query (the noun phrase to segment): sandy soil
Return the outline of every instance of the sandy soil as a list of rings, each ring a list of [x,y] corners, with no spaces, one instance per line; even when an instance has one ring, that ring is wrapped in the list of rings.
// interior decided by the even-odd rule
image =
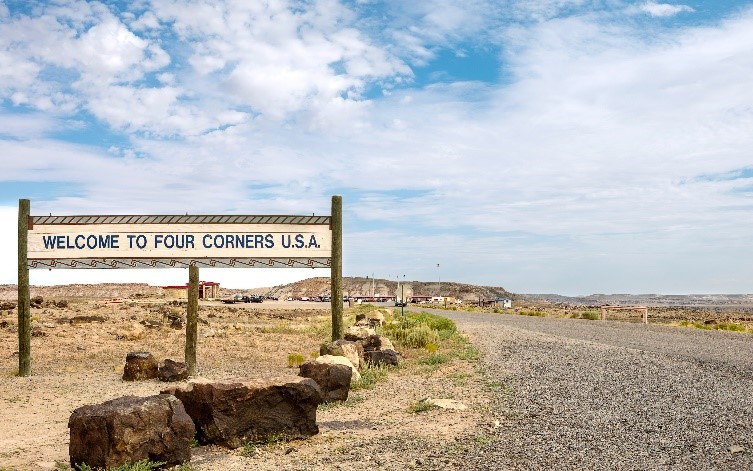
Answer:
[[[166,314],[182,314],[185,308],[163,300],[142,300],[108,304],[102,300],[77,299],[60,308],[46,301],[44,307],[33,308],[32,377],[17,378],[18,346],[15,312],[0,311],[0,422],[4,433],[0,434],[0,467],[21,470],[55,469],[68,461],[68,419],[74,408],[127,395],[145,396],[155,394],[167,385],[156,380],[130,383],[120,380],[126,355],[129,351],[150,351],[157,358],[183,359],[184,331],[171,329],[166,322]],[[351,391],[351,399],[345,404],[318,411],[320,434],[308,440],[262,446],[252,454],[210,446],[194,448],[192,463],[198,469],[356,469],[351,450],[360,449],[360,460],[371,461],[370,467],[377,469],[401,469],[420,468],[421,458],[431,446],[440,449],[464,436],[471,436],[480,423],[485,425],[484,411],[489,399],[473,363],[457,360],[434,369],[418,364],[417,358],[427,353],[403,350],[406,359],[402,367],[391,372],[388,380],[369,390]],[[297,351],[307,357],[317,352],[320,343],[329,336],[327,303],[278,303],[224,305],[216,303],[203,303],[200,310],[198,360],[200,376],[217,379],[242,376],[261,377],[298,373],[287,366],[287,354]],[[419,414],[411,413],[408,405],[426,397],[458,399],[470,407],[467,411],[432,410]],[[427,449],[397,451],[383,445],[395,437],[412,437],[414,443],[424,443]],[[163,327],[145,328],[139,322],[146,320],[164,322]]]

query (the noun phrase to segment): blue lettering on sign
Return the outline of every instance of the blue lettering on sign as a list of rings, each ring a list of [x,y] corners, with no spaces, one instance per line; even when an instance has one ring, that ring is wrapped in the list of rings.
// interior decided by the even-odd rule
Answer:
[[[179,249],[194,249],[194,235],[188,234],[154,234],[154,248]]]
[[[279,242],[282,248],[289,249],[321,249],[316,235],[296,233],[288,234],[280,234],[279,240],[274,233],[207,233],[199,235],[188,234],[155,233],[153,234],[124,234],[124,243],[122,248],[132,249],[143,249],[177,250],[202,249],[208,250],[217,249],[245,250],[264,249],[274,249]],[[45,250],[80,250],[117,249],[121,248],[120,234],[74,234],[70,235],[60,234],[56,235],[42,235],[42,242]],[[197,243],[200,236],[201,246]]]
[[[56,249],[60,250],[69,249],[76,249],[80,250],[87,249],[91,250],[98,249],[119,249],[119,235],[97,235],[91,234],[89,235],[79,234],[75,236],[67,235],[43,235],[42,237],[44,248],[48,250]]]
[[[207,233],[202,235],[201,239],[201,243],[204,249],[260,249],[265,248],[270,249],[275,247],[274,234],[252,234],[248,233],[240,234],[217,234]],[[191,242],[189,248],[193,248],[193,236],[191,236]],[[285,245],[285,237],[283,234],[283,245]]]
[[[304,234],[295,234],[294,236],[289,234],[281,234],[281,243],[283,248],[293,248],[297,249],[310,248],[320,248],[315,235],[310,235],[308,243],[307,245]],[[270,244],[267,248],[273,247],[274,243],[272,237],[266,240]]]

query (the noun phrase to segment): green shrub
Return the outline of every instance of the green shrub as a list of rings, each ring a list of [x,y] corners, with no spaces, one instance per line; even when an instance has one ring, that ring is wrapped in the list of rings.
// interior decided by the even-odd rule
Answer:
[[[291,368],[299,367],[305,360],[305,358],[302,354],[296,352],[288,354],[287,358],[288,362],[288,367]]]
[[[449,359],[447,356],[440,354],[435,353],[428,356],[419,361],[421,364],[434,366],[446,363]]]
[[[433,406],[432,401],[424,399],[409,404],[409,411],[413,413],[417,413],[424,412],[430,410]]]
[[[594,311],[585,311],[580,313],[580,318],[590,320],[598,320],[600,319],[600,315],[598,312]]]
[[[361,371],[361,377],[359,380],[351,382],[351,390],[366,389],[374,388],[375,384],[386,379],[388,374],[388,370],[386,366],[376,365],[371,365]]]
[[[425,348],[431,344],[438,345],[441,339],[447,339],[453,336],[457,332],[457,328],[454,322],[445,318],[424,312],[417,314],[411,314],[400,318],[398,322],[393,324],[388,324],[385,328],[385,333],[388,337],[404,346],[412,348]]]
[[[720,330],[740,332],[744,332],[747,330],[746,327],[740,324],[732,323],[720,323],[716,325],[716,329]]]
[[[425,325],[422,325],[405,330],[404,333],[403,338],[398,340],[405,345],[412,348],[424,348],[430,344],[438,344],[440,340],[437,332],[432,330],[431,328]]]

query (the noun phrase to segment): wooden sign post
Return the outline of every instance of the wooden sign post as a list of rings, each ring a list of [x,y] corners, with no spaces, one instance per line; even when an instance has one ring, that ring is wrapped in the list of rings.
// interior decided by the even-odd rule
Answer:
[[[187,305],[186,328],[185,361],[187,370],[189,376],[196,376],[196,371],[197,338],[198,330],[197,326],[198,316],[198,296],[199,274],[199,268],[192,264],[189,268],[188,299]]]
[[[331,272],[331,290],[332,342],[343,337],[343,301],[342,278],[342,196],[332,196],[332,202],[331,213],[332,217],[331,222],[332,237]]]
[[[332,216],[192,215],[30,216],[30,201],[19,199],[18,261],[19,376],[28,376],[31,370],[30,327],[29,269],[164,268],[189,268],[189,282],[186,331],[185,361],[190,375],[196,375],[196,357],[199,267],[226,268],[330,268],[332,284],[332,338],[342,337],[342,196],[332,196]]]
[[[26,199],[19,199],[18,228],[18,280],[17,284],[18,294],[18,321],[19,357],[18,376],[23,377],[31,375],[31,350],[30,346],[31,330],[30,301],[29,276],[29,269],[27,265],[27,240],[30,216],[30,200]]]

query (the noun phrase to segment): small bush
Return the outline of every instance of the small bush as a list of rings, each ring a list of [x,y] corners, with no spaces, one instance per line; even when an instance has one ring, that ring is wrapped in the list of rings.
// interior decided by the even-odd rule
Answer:
[[[470,361],[477,361],[480,357],[480,353],[478,349],[470,343],[467,343],[462,346],[458,348],[453,351],[453,355],[457,358],[461,360]]]
[[[438,354],[432,354],[420,360],[420,364],[435,366],[448,362],[449,358],[444,355]]]
[[[416,402],[411,403],[408,408],[411,413],[417,413],[424,412],[429,410],[433,407],[433,403],[429,400],[423,399]]]
[[[585,311],[580,313],[580,318],[590,320],[598,320],[600,319],[600,315],[598,312],[594,311]]]
[[[291,368],[299,367],[305,360],[305,358],[302,354],[296,352],[288,354],[287,358],[288,362],[288,367]]]
[[[251,457],[255,456],[258,452],[258,447],[255,443],[249,442],[245,444],[244,444],[240,452],[240,455],[244,457]]]
[[[388,370],[386,366],[372,365],[361,371],[361,378],[358,380],[351,383],[351,390],[366,389],[374,388],[375,384],[386,379],[388,375]]]
[[[436,353],[438,349],[438,347],[436,344],[430,343],[425,346],[425,348],[428,352],[432,353]]]
[[[745,332],[747,329],[742,325],[734,323],[720,323],[716,325],[716,329],[720,330],[740,332]]]

